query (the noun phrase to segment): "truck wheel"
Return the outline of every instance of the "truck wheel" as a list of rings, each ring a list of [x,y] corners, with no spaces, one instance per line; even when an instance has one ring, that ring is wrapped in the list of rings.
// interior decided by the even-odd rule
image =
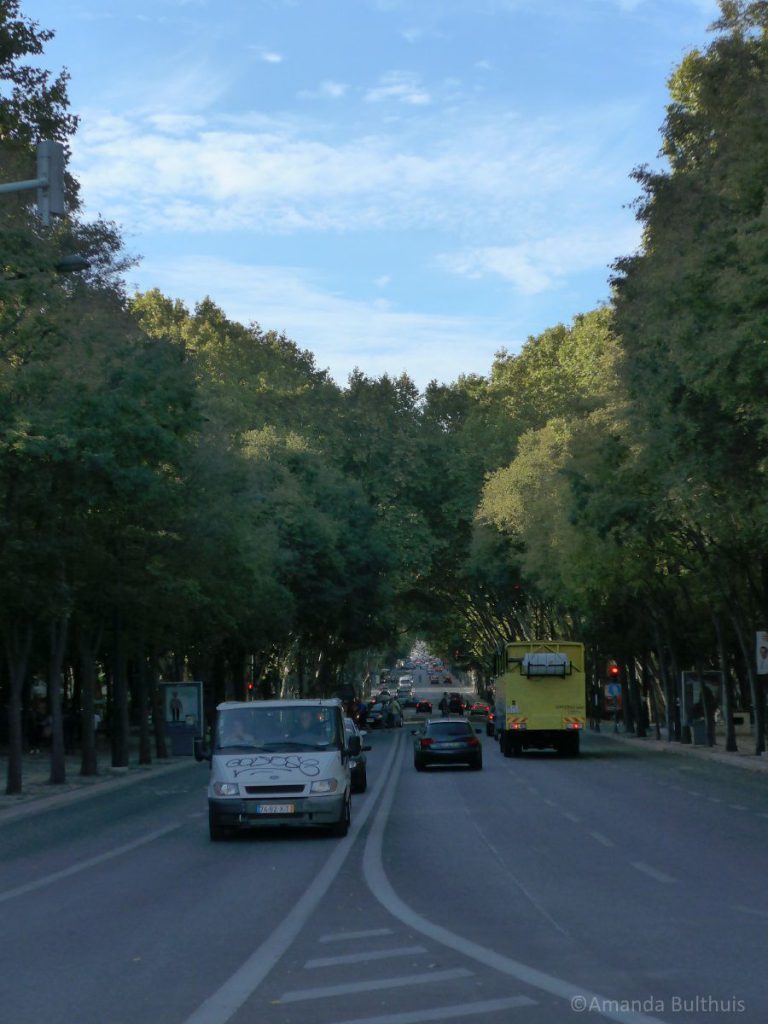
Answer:
[[[513,737],[506,731],[500,735],[500,743],[501,751],[504,757],[508,758],[513,756]]]

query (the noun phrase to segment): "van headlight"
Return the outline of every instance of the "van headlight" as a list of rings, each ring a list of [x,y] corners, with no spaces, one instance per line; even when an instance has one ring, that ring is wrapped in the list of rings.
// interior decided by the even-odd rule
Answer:
[[[336,779],[329,779],[327,780],[318,780],[311,783],[310,792],[327,794],[336,792],[338,787],[338,783]]]
[[[239,786],[237,783],[223,782],[215,782],[213,785],[213,791],[216,796],[234,796],[239,795]]]

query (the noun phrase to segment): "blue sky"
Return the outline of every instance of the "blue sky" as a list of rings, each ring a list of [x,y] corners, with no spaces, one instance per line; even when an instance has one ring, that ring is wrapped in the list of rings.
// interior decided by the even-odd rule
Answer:
[[[637,194],[631,168],[657,160],[669,75],[689,48],[706,45],[716,0],[22,0],[23,14],[57,33],[45,51],[45,67],[70,69],[70,106],[82,119],[73,147],[72,170],[81,182],[86,216],[102,215],[121,224],[128,249],[142,258],[127,279],[133,288],[157,287],[191,307],[208,294],[232,318],[287,333],[342,385],[354,366],[371,375],[408,373],[420,387],[467,373],[487,374],[498,349],[517,351],[526,338],[608,300],[611,262],[636,248],[640,234],[628,205]]]

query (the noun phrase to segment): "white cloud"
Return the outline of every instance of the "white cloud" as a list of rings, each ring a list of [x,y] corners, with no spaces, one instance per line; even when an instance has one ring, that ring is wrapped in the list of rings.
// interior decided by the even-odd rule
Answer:
[[[283,331],[300,346],[313,352],[319,368],[327,368],[341,385],[355,366],[370,376],[406,372],[422,387],[433,378],[443,381],[455,380],[463,372],[487,373],[499,347],[516,348],[520,342],[509,337],[504,325],[490,318],[457,317],[398,311],[377,299],[369,303],[349,299],[323,290],[322,284],[300,269],[235,263],[225,260],[192,258],[163,265],[154,263],[141,266],[138,288],[149,288],[162,281],[161,287],[175,298],[181,298],[189,307],[209,293],[230,318],[245,323],[257,321],[264,330]]]
[[[499,277],[512,284],[517,291],[525,295],[536,295],[554,287],[567,277],[586,270],[605,268],[620,254],[633,251],[639,241],[639,228],[615,227],[600,234],[581,232],[566,232],[561,235],[532,239],[523,243],[506,246],[484,246],[440,255],[436,263],[446,271],[473,279],[479,279],[491,275]]]
[[[299,98],[312,99],[336,99],[343,98],[348,90],[348,84],[338,82],[331,80],[325,80],[314,90],[303,90],[298,93]]]
[[[376,287],[382,289],[386,287],[390,284],[392,279],[390,275],[385,274],[378,277],[374,279],[374,283]]]
[[[365,95],[365,101],[373,103],[379,103],[388,100],[395,100],[409,105],[418,106],[428,105],[431,101],[431,96],[420,84],[419,76],[411,72],[391,71],[381,77],[379,85],[368,90]]]
[[[274,64],[278,64],[283,62],[284,56],[278,52],[261,49],[257,49],[257,52],[259,59],[267,63]]]

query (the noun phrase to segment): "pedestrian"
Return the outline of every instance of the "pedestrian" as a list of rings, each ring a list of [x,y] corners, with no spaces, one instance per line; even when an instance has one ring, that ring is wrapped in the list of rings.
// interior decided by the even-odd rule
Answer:
[[[449,708],[449,702],[448,693],[444,692],[443,696],[438,706],[443,716],[447,715]]]

